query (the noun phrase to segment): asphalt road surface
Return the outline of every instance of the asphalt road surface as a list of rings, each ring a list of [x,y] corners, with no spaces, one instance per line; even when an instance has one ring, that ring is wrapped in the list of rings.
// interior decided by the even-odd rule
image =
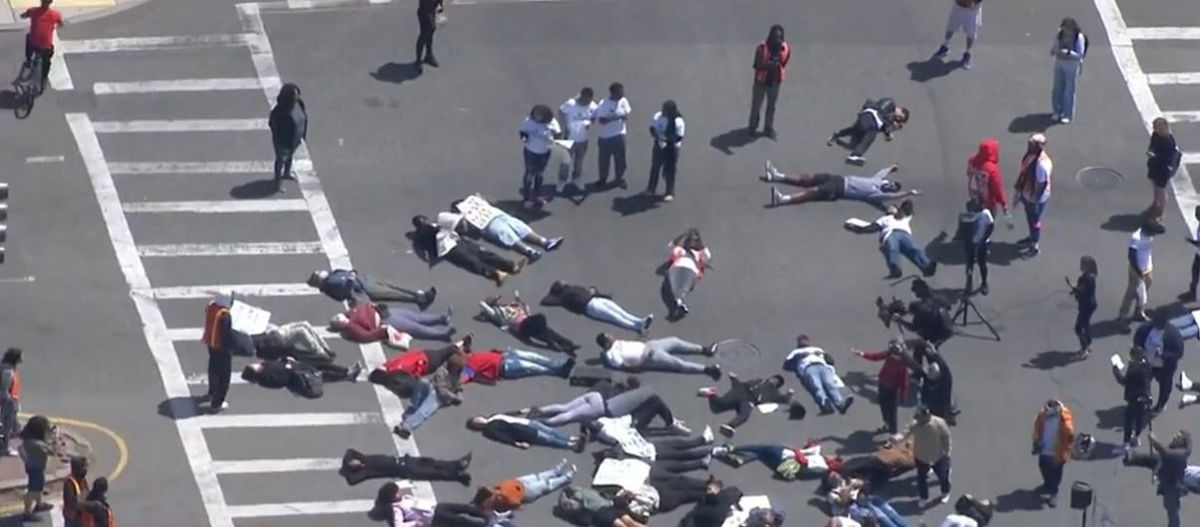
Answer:
[[[878,419],[872,384],[877,365],[852,357],[850,347],[879,348],[892,334],[875,319],[875,296],[907,298],[907,284],[891,285],[872,236],[856,236],[840,228],[846,217],[874,218],[879,212],[856,202],[764,209],[769,186],[756,180],[767,158],[785,170],[865,173],[897,161],[904,184],[921,190],[913,230],[923,244],[953,229],[964,195],[963,170],[980,137],[999,138],[1002,169],[1011,186],[1027,134],[1046,127],[1052,66],[1046,50],[1060,18],[1073,15],[1092,39],[1074,123],[1047,130],[1056,173],[1040,257],[1015,259],[1010,243],[1026,234],[1018,211],[1016,230],[998,229],[990,295],[975,300],[1004,340],[991,342],[975,324],[945,346],[963,413],[954,432],[954,491],[997,498],[1003,526],[1071,525],[1079,511],[1042,508],[1032,491],[1040,477],[1028,449],[1034,413],[1048,397],[1060,398],[1074,410],[1078,430],[1098,436],[1104,456],[1068,465],[1064,485],[1083,480],[1097,488],[1099,525],[1160,525],[1163,514],[1147,471],[1122,468],[1117,458],[1122,397],[1110,374],[1106,356],[1129,347],[1112,322],[1125,284],[1125,250],[1132,217],[1151,199],[1143,168],[1146,108],[1172,112],[1183,151],[1200,149],[1188,76],[1129,76],[1192,71],[1200,7],[1181,0],[1122,2],[1119,57],[1140,59],[1119,68],[1108,45],[1113,25],[1085,0],[988,4],[972,71],[925,63],[939,42],[950,1],[853,3],[681,1],[452,2],[434,45],[442,65],[416,77],[409,64],[416,32],[412,2],[326,7],[159,0],[124,13],[61,30],[72,90],[48,91],[26,121],[0,116],[0,159],[12,188],[7,262],[0,269],[0,326],[8,344],[26,348],[26,410],[101,422],[127,439],[132,459],[111,493],[124,525],[359,525],[376,485],[346,486],[329,465],[347,446],[378,453],[398,448],[387,430],[396,404],[365,384],[329,386],[319,402],[235,384],[223,419],[201,419],[181,394],[203,392],[205,353],[194,336],[210,286],[242,285],[278,321],[326,321],[339,307],[298,287],[311,270],[340,262],[417,287],[438,285],[437,311],[452,304],[460,332],[474,331],[478,348],[515,345],[510,336],[471,319],[479,299],[500,292],[538,299],[555,279],[597,285],[635,312],[657,314],[651,337],[675,335],[699,342],[744,337],[763,349],[760,359],[723,364],[747,378],[775,373],[800,332],[834,355],[857,400],[849,413],[788,422],[781,414],[755,416],[736,440],[800,444],[811,437],[847,457],[870,451]],[[566,244],[499,288],[445,264],[430,268],[411,253],[406,234],[412,214],[432,214],[472,191],[510,205],[516,201],[522,162],[516,128],[534,103],[556,106],[586,84],[601,93],[611,81],[623,82],[634,110],[629,126],[629,189],[592,194],[579,204],[557,199],[530,221],[542,233],[566,236]],[[413,436],[422,454],[449,459],[474,451],[473,476],[481,484],[550,467],[560,458],[558,451],[503,448],[462,429],[468,416],[569,399],[580,391],[555,378],[468,387],[465,405],[444,410]],[[301,85],[310,116],[309,163],[282,196],[265,192],[270,137],[262,130],[274,77]],[[793,56],[777,115],[778,140],[739,141],[749,104],[751,53],[773,22],[785,25]],[[668,324],[656,273],[669,238],[696,226],[714,252],[714,267],[691,297],[692,315]],[[634,197],[649,170],[649,119],[664,99],[675,99],[688,123],[675,202],[655,205]],[[912,122],[892,141],[875,144],[861,170],[842,164],[843,151],[824,146],[826,135],[848,123],[863,99],[891,96],[912,110]],[[789,526],[821,523],[815,482],[779,483],[756,465],[736,470],[714,463],[714,474],[787,510]],[[1101,262],[1096,355],[1072,362],[1074,306],[1062,282],[1086,253]],[[1191,249],[1181,240],[1190,229],[1173,207],[1155,250],[1154,306],[1172,302],[1187,284]],[[707,378],[645,374],[680,416],[696,429],[721,423],[694,394]],[[938,523],[950,507],[918,508],[912,477],[903,477],[885,492],[908,518]],[[553,324],[595,356],[594,333],[613,330],[558,309],[546,309]],[[935,242],[929,252],[942,263],[934,287],[961,288],[962,261],[953,245]],[[1161,435],[1196,424],[1195,409],[1170,407],[1153,426]],[[522,525],[549,525],[551,497],[520,511]],[[21,35],[3,34],[0,67],[16,71]],[[473,489],[434,483],[439,501],[467,501]],[[1123,178],[1075,177],[1085,167],[1109,167]],[[1196,204],[1190,179],[1176,184],[1184,209]],[[358,357],[357,348],[335,340],[342,361]],[[289,295],[255,297],[266,283]],[[595,178],[594,145],[585,167],[585,180]],[[591,456],[568,456],[587,473]],[[1185,500],[1183,516],[1200,514],[1193,500]],[[1139,81],[1151,97],[1128,96]],[[1200,362],[1188,354],[1182,368],[1200,369]],[[813,408],[796,378],[787,380]],[[216,206],[243,212],[198,213]],[[670,525],[683,511],[653,521]]]

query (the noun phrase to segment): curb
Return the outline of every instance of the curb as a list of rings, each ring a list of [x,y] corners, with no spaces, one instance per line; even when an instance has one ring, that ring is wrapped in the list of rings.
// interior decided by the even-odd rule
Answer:
[[[90,442],[79,433],[72,429],[64,427],[59,429],[63,440],[59,445],[62,450],[59,456],[51,459],[50,465],[47,469],[46,484],[48,489],[64,481],[69,474],[70,469],[67,461],[71,456],[80,455],[90,457],[92,450]],[[27,482],[25,476],[21,476],[0,481],[0,517],[9,516],[21,510],[21,491],[25,488]],[[10,462],[19,462],[19,460],[11,460]]]
[[[86,22],[102,18],[119,13],[150,2],[152,0],[127,0],[114,6],[105,8],[100,8],[83,12],[73,15],[64,15],[65,22],[72,24]],[[28,27],[26,23],[13,23],[11,24],[0,24],[0,33],[21,31],[25,31]]]

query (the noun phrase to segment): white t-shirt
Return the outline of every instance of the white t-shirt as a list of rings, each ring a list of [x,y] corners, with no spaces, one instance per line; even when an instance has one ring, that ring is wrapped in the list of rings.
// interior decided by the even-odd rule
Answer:
[[[618,119],[600,125],[598,137],[603,138],[610,138],[618,135],[622,135],[626,134],[626,119],[631,112],[631,107],[627,99],[623,97],[619,100],[615,101],[610,98],[605,98],[599,103],[594,115],[597,122],[601,117],[614,118]]]
[[[824,357],[824,352],[821,348],[813,346],[793,349],[786,358],[785,362],[791,360],[798,355],[800,356],[798,368],[802,370],[806,367],[812,364],[823,364],[828,365]]]
[[[883,243],[892,233],[897,230],[912,234],[911,223],[912,216],[907,216],[903,218],[897,219],[894,215],[888,214],[876,220],[875,223],[881,227],[880,238],[880,243]]]
[[[529,117],[526,117],[519,128],[519,132],[525,133],[524,144],[525,149],[535,154],[543,154],[548,153],[553,143],[555,135],[562,131],[557,121],[553,119],[548,123],[541,123]]]
[[[661,148],[667,146],[665,139],[666,135],[667,127],[669,123],[667,118],[663,116],[661,111],[654,114],[651,125],[655,132],[655,141],[657,146]],[[685,134],[685,120],[681,117],[675,117],[675,124],[676,129],[675,133],[678,138],[674,145],[677,148],[681,147],[683,138]]]
[[[1044,192],[1040,196],[1034,196],[1022,190],[1021,195],[1025,201],[1043,203],[1047,202],[1051,195],[1051,189],[1052,185],[1051,178],[1053,167],[1052,161],[1049,157],[1043,153],[1039,158],[1034,169],[1034,189],[1044,183],[1045,187]]]
[[[463,217],[459,214],[447,212],[438,213],[436,224],[440,227],[436,235],[437,255],[440,257],[444,256],[455,247],[456,247],[459,241],[459,236],[454,230],[458,223]]]
[[[1153,236],[1143,234],[1140,228],[1131,234],[1129,248],[1135,250],[1135,259],[1138,269],[1144,273],[1152,270],[1153,265],[1152,258],[1152,250]]]
[[[951,514],[945,518],[939,527],[979,527],[978,523],[973,519],[963,515],[955,514]]]
[[[645,342],[624,340],[615,340],[610,348],[605,351],[605,358],[609,364],[615,367],[639,367],[643,362],[647,348]]]
[[[861,523],[848,517],[843,516],[832,518],[837,520],[836,526],[841,527],[862,527]]]
[[[581,141],[586,142],[588,138],[588,132],[595,112],[598,106],[596,102],[592,101],[585,105],[581,105],[577,103],[577,98],[571,98],[562,104],[559,109],[566,120],[564,124],[568,135],[569,140],[577,142]]]

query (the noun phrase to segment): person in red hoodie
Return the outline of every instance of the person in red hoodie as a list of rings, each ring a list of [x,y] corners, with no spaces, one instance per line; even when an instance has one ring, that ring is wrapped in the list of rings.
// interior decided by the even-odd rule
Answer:
[[[887,350],[877,352],[854,350],[857,355],[867,360],[875,362],[882,361],[883,363],[878,375],[878,401],[884,425],[875,432],[886,432],[893,435],[897,433],[898,405],[907,398],[908,378],[908,368],[917,368],[917,363],[906,353],[906,344],[899,339],[894,339],[889,342]]]
[[[969,198],[978,199],[984,208],[995,214],[1000,210],[1009,219],[1008,205],[1003,186],[1003,178],[999,168],[999,144],[996,139],[988,137],[982,139],[979,144],[978,151],[969,160],[967,171],[967,181]]]
[[[471,349],[471,334],[457,343],[435,350],[410,350],[391,357],[369,374],[368,381],[386,388],[398,396],[410,400],[401,424],[394,427],[393,432],[406,440],[411,433],[445,404],[457,404],[461,402],[459,395],[462,373]],[[432,384],[422,378],[436,373],[444,365],[447,374],[444,381],[436,374]]]

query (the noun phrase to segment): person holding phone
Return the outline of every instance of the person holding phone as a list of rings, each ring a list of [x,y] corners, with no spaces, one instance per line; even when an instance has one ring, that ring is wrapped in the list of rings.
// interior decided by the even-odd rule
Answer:
[[[1063,277],[1070,289],[1070,294],[1075,298],[1077,305],[1077,316],[1075,321],[1074,330],[1080,344],[1080,355],[1086,357],[1091,351],[1092,336],[1090,332],[1091,318],[1098,306],[1096,298],[1096,281],[1098,274],[1098,267],[1094,258],[1090,256],[1083,256],[1080,260],[1080,274],[1073,285],[1068,277]]]

